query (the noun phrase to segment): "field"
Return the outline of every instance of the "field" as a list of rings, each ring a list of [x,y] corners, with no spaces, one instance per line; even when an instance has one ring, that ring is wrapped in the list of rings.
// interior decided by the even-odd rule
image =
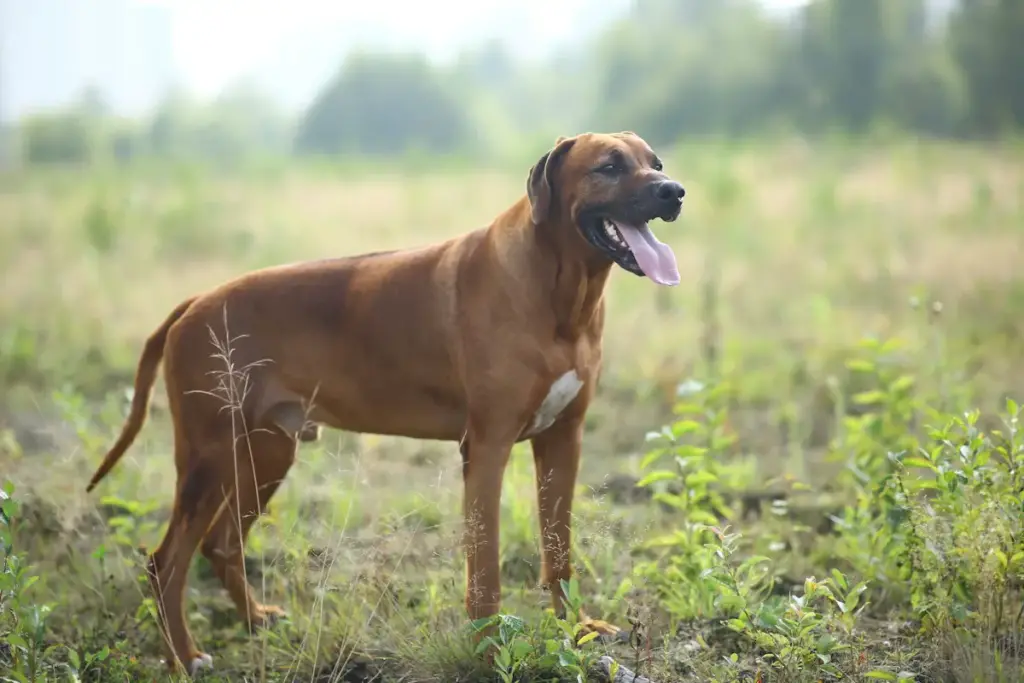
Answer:
[[[216,657],[212,681],[574,681],[604,654],[655,681],[913,680],[961,682],[1024,681],[1024,445],[1014,405],[1024,383],[1024,278],[1020,275],[1024,214],[1024,153],[1017,149],[903,141],[856,146],[839,143],[689,144],[664,153],[666,168],[688,188],[681,220],[655,229],[676,251],[684,282],[671,290],[618,271],[609,284],[605,376],[589,417],[574,529],[579,592],[591,613],[633,630],[632,642],[569,644],[537,585],[539,559],[532,461],[526,444],[514,451],[503,493],[502,560],[505,618],[496,670],[485,670],[471,654],[462,599],[460,458],[454,445],[332,432],[300,450],[299,461],[250,538],[246,571],[259,592],[289,609],[290,619],[250,636],[201,556],[194,563],[187,612],[199,646]],[[184,167],[34,172],[0,178],[0,480],[10,482],[8,556],[0,581],[0,679],[97,681],[165,680],[139,549],[157,544],[172,496],[173,468],[163,386],[158,384],[149,420],[132,450],[91,497],[83,486],[122,425],[140,344],[179,300],[245,270],[288,261],[423,244],[483,225],[522,194],[530,159],[519,168],[353,168],[273,165],[232,173]]]

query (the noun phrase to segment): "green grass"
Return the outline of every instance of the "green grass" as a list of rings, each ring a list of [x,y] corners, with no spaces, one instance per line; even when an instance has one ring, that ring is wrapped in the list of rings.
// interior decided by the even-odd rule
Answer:
[[[896,679],[904,671],[922,681],[1014,681],[1024,679],[1019,618],[1024,556],[1020,437],[999,421],[1024,381],[1024,279],[1018,278],[1024,209],[1024,165],[1018,150],[892,141],[868,146],[690,144],[665,153],[667,167],[689,190],[682,219],[655,229],[676,251],[684,283],[671,291],[619,272],[609,284],[605,377],[589,416],[574,535],[580,593],[590,613],[636,629],[634,643],[567,646],[540,590],[536,508],[529,448],[514,452],[503,494],[502,561],[505,613],[503,659],[514,680],[566,679],[604,653],[658,681],[784,681]],[[14,482],[7,543],[14,549],[0,584],[0,673],[16,680],[67,680],[72,668],[86,681],[162,680],[161,651],[137,548],[155,546],[165,522],[173,478],[165,398],[158,386],[150,419],[134,448],[92,497],[83,486],[119,428],[141,342],[180,299],[248,269],[293,260],[423,244],[483,225],[522,194],[527,168],[470,169],[420,164],[414,170],[271,166],[228,174],[187,167],[33,173],[0,179],[0,477]],[[250,580],[269,601],[288,606],[291,619],[251,638],[202,558],[196,558],[187,612],[199,645],[216,656],[214,680],[419,681],[504,680],[472,657],[463,605],[459,458],[452,445],[327,432],[321,444],[307,445],[248,546]]]

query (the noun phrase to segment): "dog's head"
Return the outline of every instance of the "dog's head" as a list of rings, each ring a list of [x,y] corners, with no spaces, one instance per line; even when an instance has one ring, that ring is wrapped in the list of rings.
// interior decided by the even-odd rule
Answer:
[[[680,213],[684,189],[663,172],[662,162],[645,141],[633,132],[613,134],[584,134],[570,138],[559,138],[552,149],[543,155],[530,171],[527,187],[533,221],[541,230],[571,230],[576,238],[570,242],[639,276],[646,276],[662,285],[677,285],[680,279],[675,257],[670,247],[658,241],[647,224],[655,218],[673,222]]]

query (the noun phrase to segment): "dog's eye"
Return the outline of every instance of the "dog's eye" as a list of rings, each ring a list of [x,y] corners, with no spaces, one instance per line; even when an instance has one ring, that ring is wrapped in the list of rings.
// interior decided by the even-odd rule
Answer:
[[[614,175],[618,174],[623,170],[620,164],[616,162],[610,162],[600,166],[595,170],[598,172],[607,175]]]
[[[652,168],[656,171],[661,172],[663,169],[663,164],[660,159],[655,159],[652,164]]]

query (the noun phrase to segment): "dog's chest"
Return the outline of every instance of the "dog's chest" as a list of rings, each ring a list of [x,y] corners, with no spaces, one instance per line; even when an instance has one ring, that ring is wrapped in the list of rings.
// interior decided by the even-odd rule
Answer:
[[[541,404],[535,413],[530,424],[523,436],[533,436],[549,428],[576,397],[583,385],[583,381],[575,370],[570,370],[557,378],[551,385]]]

